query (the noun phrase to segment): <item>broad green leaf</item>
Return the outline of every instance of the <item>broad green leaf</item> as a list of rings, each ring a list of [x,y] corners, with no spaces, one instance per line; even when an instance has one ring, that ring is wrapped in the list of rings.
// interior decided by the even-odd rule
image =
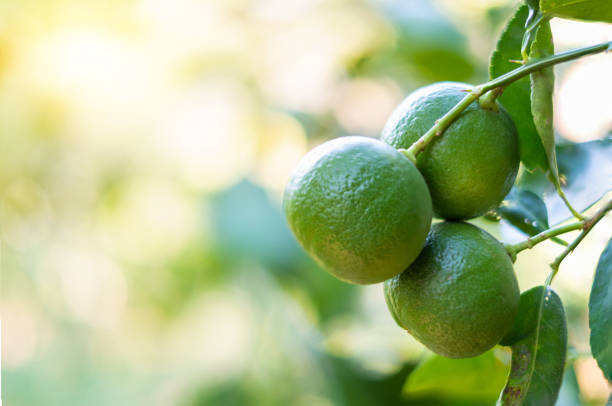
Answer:
[[[542,12],[548,15],[556,17],[594,21],[608,22],[612,22],[612,5],[610,0],[540,0],[540,7]]]
[[[560,185],[555,150],[555,143],[553,125],[553,101],[552,97],[554,86],[554,72],[552,66],[540,71],[536,71],[530,75],[531,87],[531,109],[535,126],[547,157],[548,166],[552,174],[555,185]],[[539,22],[529,55],[529,61],[536,60],[554,54],[554,48],[549,20]]]
[[[505,87],[503,94],[498,99],[511,116],[517,128],[519,139],[519,149],[521,161],[530,171],[541,167],[545,172],[549,169],[545,151],[537,131],[531,111],[531,87],[529,78],[525,77]],[[489,75],[491,79],[495,78],[519,67],[519,65],[511,60],[522,60],[521,49],[523,38],[525,34],[525,25],[529,11],[527,6],[521,6],[506,26],[490,58]]]
[[[589,324],[591,331],[590,339],[591,351],[599,366],[608,380],[612,381],[612,238],[600,257],[593,283],[589,303]]]
[[[539,286],[524,292],[521,296],[518,315],[510,332],[502,341],[502,345],[510,345],[512,350],[511,370],[505,387],[497,404],[503,406],[514,405],[553,406],[557,399],[562,382],[567,350],[567,330],[565,314],[560,298],[552,289],[543,286]]]
[[[557,145],[557,157],[560,176],[562,180],[564,192],[577,210],[581,211],[585,210],[612,188],[612,136],[605,139],[583,143],[571,143],[567,142]],[[525,171],[520,175],[517,185],[522,189],[531,191],[543,198],[548,210],[549,222],[553,226],[573,216],[556,193],[553,186],[541,171],[531,172]]]
[[[433,354],[428,355],[409,376],[403,391],[408,398],[421,398],[429,396],[436,396],[440,398],[457,399],[477,399],[483,401],[494,402],[503,386],[508,373],[509,367],[508,363],[504,363],[500,358],[504,355],[501,349],[493,349],[477,357],[462,359],[451,359]]]
[[[519,186],[515,186],[499,207],[490,212],[493,216],[492,220],[498,220],[502,219],[514,227],[526,234],[532,236],[541,232],[549,228],[547,207],[543,200],[537,195],[530,191],[521,189]],[[567,247],[568,243],[559,237],[551,237],[551,241]]]
[[[513,188],[511,192],[496,211],[501,217],[520,230],[529,235],[534,235],[549,228],[547,210],[545,204],[539,196],[529,191],[517,188]]]
[[[539,10],[539,0],[525,0],[525,4],[528,6],[530,11],[534,14],[538,12]]]

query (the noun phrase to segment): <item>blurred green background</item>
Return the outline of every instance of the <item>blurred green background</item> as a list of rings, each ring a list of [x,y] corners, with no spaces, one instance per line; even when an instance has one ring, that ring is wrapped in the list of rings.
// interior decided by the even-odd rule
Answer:
[[[475,83],[486,80],[488,58],[503,24],[518,3],[504,0],[125,0],[0,0],[0,228],[1,236],[2,396],[5,406],[46,405],[493,405],[505,379],[510,354],[501,348],[472,360],[450,361],[433,356],[391,321],[379,286],[352,286],[335,280],[312,262],[294,241],[280,212],[281,191],[294,166],[307,150],[329,138],[350,134],[377,136],[391,110],[411,90],[434,81],[455,80]],[[594,361],[588,357],[587,301],[596,261],[612,229],[611,219],[605,219],[563,266],[555,285],[567,307],[572,352],[559,405],[603,404],[610,391]],[[599,55],[557,68],[556,125],[561,136],[577,142],[600,139],[612,128],[612,57]],[[610,25],[552,21],[558,51],[612,39]],[[547,243],[520,257],[516,266],[522,291],[543,281],[558,247]],[[501,239],[522,239],[501,224],[478,222]]]

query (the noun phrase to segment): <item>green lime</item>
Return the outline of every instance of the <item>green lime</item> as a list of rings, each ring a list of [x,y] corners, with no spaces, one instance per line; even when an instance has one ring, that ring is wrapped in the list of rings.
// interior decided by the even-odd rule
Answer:
[[[452,358],[472,357],[481,354],[496,345],[512,326],[518,308],[520,293],[510,257],[503,245],[486,232],[470,224],[458,222],[443,222],[432,225],[426,244],[418,258],[401,274],[385,282],[384,287],[385,298],[391,313],[398,324],[431,350],[441,355]]]
[[[301,245],[327,270],[341,280],[361,284],[377,283],[396,275],[405,269],[417,257],[423,246],[431,224],[432,213],[430,196],[426,184],[418,170],[406,157],[390,146],[372,138],[353,136],[347,136],[328,141],[309,152],[301,161],[286,187],[283,200],[284,209],[290,227]]]
[[[438,217],[455,220],[472,218],[481,215],[498,205],[512,187],[517,174],[519,163],[518,141],[516,129],[512,120],[506,111],[501,106],[495,111],[483,108],[475,101],[447,128],[443,135],[436,139],[418,156],[417,165],[428,185],[432,198],[434,213]],[[421,88],[410,95],[397,107],[388,120],[382,132],[382,140],[398,149],[402,148],[407,149],[465,96],[469,85],[455,82],[443,82]]]

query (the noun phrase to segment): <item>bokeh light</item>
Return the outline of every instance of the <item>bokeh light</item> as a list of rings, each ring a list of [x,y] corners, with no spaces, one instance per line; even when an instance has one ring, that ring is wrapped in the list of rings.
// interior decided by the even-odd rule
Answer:
[[[297,245],[285,223],[281,206],[282,189],[298,161],[309,149],[331,138],[351,134],[378,136],[390,111],[413,89],[435,81],[454,80],[476,83],[486,80],[488,56],[516,1],[451,0],[124,0],[0,1],[0,214],[2,353],[2,392],[4,405],[286,405],[432,404],[397,398],[409,373],[425,355],[424,347],[396,326],[387,311],[380,285],[364,287],[343,284],[322,271]],[[612,130],[612,58],[608,52],[556,68],[555,124],[561,138],[579,142],[602,138]],[[555,283],[568,309],[572,348],[581,355],[588,353],[587,303],[594,267],[612,228],[607,218],[565,262]],[[611,25],[552,20],[558,51],[612,39]],[[593,361],[582,355],[575,365],[576,395],[586,404],[603,404],[607,385]],[[543,282],[557,246],[545,244],[518,258],[516,268],[522,290]],[[496,223],[478,223],[506,241],[522,238]]]

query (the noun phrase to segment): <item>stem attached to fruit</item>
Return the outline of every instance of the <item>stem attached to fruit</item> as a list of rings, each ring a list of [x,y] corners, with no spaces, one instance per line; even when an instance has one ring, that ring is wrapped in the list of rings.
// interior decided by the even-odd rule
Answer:
[[[460,101],[448,112],[435,123],[429,130],[407,149],[399,149],[403,154],[414,163],[418,154],[424,150],[428,144],[432,142],[436,137],[441,135],[450,125],[470,104],[489,91],[498,88],[502,88],[527,75],[532,73],[559,63],[570,61],[588,55],[599,53],[608,50],[612,50],[612,41],[588,47],[573,50],[553,55],[537,60],[531,61],[509,72],[481,85],[476,86]]]
[[[407,149],[399,149],[402,153],[414,162],[416,162],[416,156],[425,149],[428,144],[432,142],[435,137],[440,136],[461,113],[464,110],[473,102],[477,100],[484,92],[480,87],[475,87],[470,91],[468,92],[464,98],[442,117],[435,122],[434,126],[429,129],[429,130]]]
[[[536,244],[564,233],[577,230],[582,230],[576,239],[566,247],[564,251],[559,255],[551,265],[553,271],[550,278],[551,280],[556,274],[560,264],[566,256],[576,248],[576,247],[593,227],[598,222],[612,209],[612,199],[592,216],[577,222],[553,227],[516,244],[506,245],[506,248],[513,261],[516,259],[516,254],[526,249],[533,248]]]
[[[493,89],[488,92],[479,98],[479,103],[481,108],[497,112],[499,109],[499,104],[496,103],[496,99],[500,96],[503,91],[503,88],[500,87]]]

